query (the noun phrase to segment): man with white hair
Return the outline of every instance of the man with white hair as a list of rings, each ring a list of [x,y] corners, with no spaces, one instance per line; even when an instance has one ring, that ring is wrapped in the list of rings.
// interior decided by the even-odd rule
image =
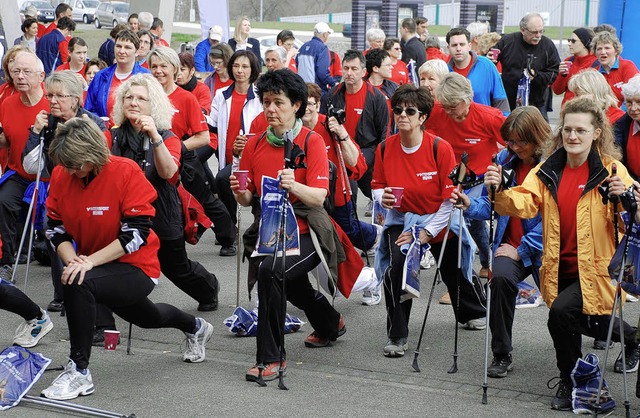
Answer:
[[[268,48],[265,52],[265,65],[268,71],[273,71],[285,68],[287,57],[287,52],[285,48],[277,46],[273,46]]]
[[[213,72],[214,68],[210,63],[208,57],[211,47],[220,43],[223,39],[223,31],[222,27],[218,25],[215,25],[209,29],[207,40],[205,39],[198,43],[195,50],[194,59],[196,71],[201,72]]]
[[[138,13],[139,29],[142,30],[150,30],[153,23],[154,18],[152,14],[149,12],[143,12],[145,11]]]
[[[298,72],[305,82],[312,82],[317,84],[322,90],[324,95],[332,87],[340,81],[338,77],[331,77],[329,70],[330,62],[330,57],[328,48],[326,44],[330,35],[333,31],[326,22],[318,22],[314,28],[314,37],[309,41],[303,44],[298,53],[296,60]]]
[[[487,34],[489,30],[488,23],[476,21],[469,24],[466,29],[470,34],[470,46],[472,51],[478,54],[478,44],[480,36]]]

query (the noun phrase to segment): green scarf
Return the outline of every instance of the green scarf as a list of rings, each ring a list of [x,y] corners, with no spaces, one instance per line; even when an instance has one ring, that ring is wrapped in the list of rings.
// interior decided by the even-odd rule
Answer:
[[[282,147],[284,144],[284,139],[276,136],[271,126],[268,126],[266,133],[266,138],[269,144],[276,147]],[[300,132],[303,125],[301,119],[297,118],[292,129],[293,138],[297,137]]]

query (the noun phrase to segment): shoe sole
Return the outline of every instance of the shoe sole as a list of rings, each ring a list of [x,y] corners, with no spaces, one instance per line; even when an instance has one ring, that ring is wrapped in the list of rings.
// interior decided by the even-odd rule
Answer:
[[[207,327],[205,333],[203,352],[203,354],[201,358],[193,360],[191,359],[187,359],[183,358],[183,361],[189,363],[199,363],[204,361],[206,357],[206,344],[208,343],[212,336],[214,331],[213,326],[209,323],[207,321]]]
[[[24,348],[31,348],[37,345],[40,340],[53,329],[53,324],[54,323],[50,322],[46,325],[48,326],[43,327],[41,331],[38,335],[39,336],[35,337],[33,341],[28,343],[22,344],[14,340],[14,345],[18,345]]]
[[[385,357],[392,358],[397,358],[402,357],[405,355],[405,351],[394,351],[386,352],[386,351],[383,353]]]
[[[305,347],[310,348],[321,348],[331,346],[331,341],[327,342],[327,344],[322,344],[314,343],[307,341],[304,342]]]
[[[61,400],[61,401],[74,399],[80,396],[87,396],[93,394],[95,391],[95,387],[93,384],[91,387],[72,393],[66,396],[60,396],[56,397],[51,395],[48,396],[45,389],[40,396],[49,399],[57,400]]]
[[[633,373],[638,371],[639,365],[640,364],[636,363],[635,367],[631,369],[627,369],[626,372],[627,373]],[[622,368],[619,368],[614,366],[614,372],[622,374],[623,372]]]

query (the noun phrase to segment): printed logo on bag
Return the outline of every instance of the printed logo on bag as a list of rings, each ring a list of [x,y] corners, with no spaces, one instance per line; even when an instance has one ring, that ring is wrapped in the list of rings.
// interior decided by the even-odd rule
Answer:
[[[416,173],[417,178],[418,177],[421,177],[423,181],[425,181],[432,180],[434,176],[438,175],[437,174],[437,171],[431,171],[433,172],[428,172]]]
[[[110,206],[96,206],[92,207],[87,207],[87,212],[91,212],[93,216],[99,216],[104,215],[104,212],[110,210]]]

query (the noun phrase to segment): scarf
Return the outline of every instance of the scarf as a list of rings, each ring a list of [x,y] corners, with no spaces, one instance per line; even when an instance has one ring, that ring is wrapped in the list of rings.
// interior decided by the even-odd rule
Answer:
[[[276,147],[282,147],[284,144],[284,138],[281,138],[275,135],[273,128],[269,126],[266,132],[266,138],[269,144]],[[302,127],[302,123],[301,119],[296,118],[294,125],[292,129],[293,138],[297,137],[300,132]]]
[[[186,90],[190,92],[192,92],[195,88],[197,85],[197,79],[194,74],[189,81],[182,86],[181,87]]]

